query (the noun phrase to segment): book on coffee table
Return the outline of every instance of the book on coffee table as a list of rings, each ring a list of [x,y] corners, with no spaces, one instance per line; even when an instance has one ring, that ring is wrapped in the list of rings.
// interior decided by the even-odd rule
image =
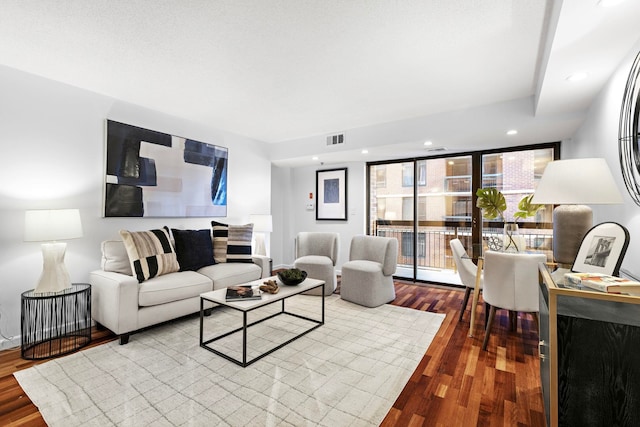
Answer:
[[[226,293],[226,301],[245,300],[257,300],[261,299],[261,292],[257,286],[246,285],[228,286]]]

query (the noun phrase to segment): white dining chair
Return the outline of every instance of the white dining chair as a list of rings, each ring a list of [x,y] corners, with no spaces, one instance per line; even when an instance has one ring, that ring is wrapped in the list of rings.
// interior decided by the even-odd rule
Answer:
[[[450,245],[457,271],[462,283],[465,287],[465,293],[459,315],[459,321],[461,321],[465,312],[471,292],[475,287],[478,270],[477,266],[467,254],[462,242],[458,239],[451,239]],[[480,271],[480,283],[479,288],[482,289],[483,285],[483,275]]]
[[[526,312],[535,313],[536,319],[539,308],[539,276],[538,269],[539,263],[547,261],[546,255],[534,253],[511,253],[492,251],[487,251],[484,256],[484,280],[483,297],[485,302],[491,306],[486,326],[482,349],[486,349],[497,309],[504,309],[514,312]]]

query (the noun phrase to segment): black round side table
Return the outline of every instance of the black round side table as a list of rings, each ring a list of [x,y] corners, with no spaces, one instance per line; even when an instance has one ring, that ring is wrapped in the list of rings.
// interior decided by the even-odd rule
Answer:
[[[58,292],[34,294],[34,289],[21,294],[21,356],[25,359],[37,360],[67,354],[77,350],[89,344],[91,340],[91,284],[79,283],[74,283],[71,288]]]

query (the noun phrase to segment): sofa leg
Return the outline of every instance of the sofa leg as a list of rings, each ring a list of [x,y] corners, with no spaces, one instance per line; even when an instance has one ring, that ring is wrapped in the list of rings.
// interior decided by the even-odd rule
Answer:
[[[128,343],[130,335],[131,334],[127,333],[125,334],[121,334],[120,337],[120,345],[124,345]]]
[[[204,316],[210,316],[212,313],[213,308],[209,308],[204,310]]]

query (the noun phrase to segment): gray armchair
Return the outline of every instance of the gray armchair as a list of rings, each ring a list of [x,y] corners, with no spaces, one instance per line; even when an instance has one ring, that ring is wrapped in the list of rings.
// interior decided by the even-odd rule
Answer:
[[[340,293],[343,300],[369,307],[376,307],[395,300],[395,292],[393,277],[397,267],[398,243],[396,239],[382,237],[361,235],[353,237],[350,247],[349,261],[342,265],[341,288]]]
[[[321,280],[325,281],[325,295],[331,295],[335,290],[337,286],[337,281],[335,267],[338,258],[339,236],[337,233],[329,232],[300,232],[296,237],[295,257],[294,267],[306,271],[309,278]],[[320,295],[322,291],[321,287],[307,292],[307,294]]]

